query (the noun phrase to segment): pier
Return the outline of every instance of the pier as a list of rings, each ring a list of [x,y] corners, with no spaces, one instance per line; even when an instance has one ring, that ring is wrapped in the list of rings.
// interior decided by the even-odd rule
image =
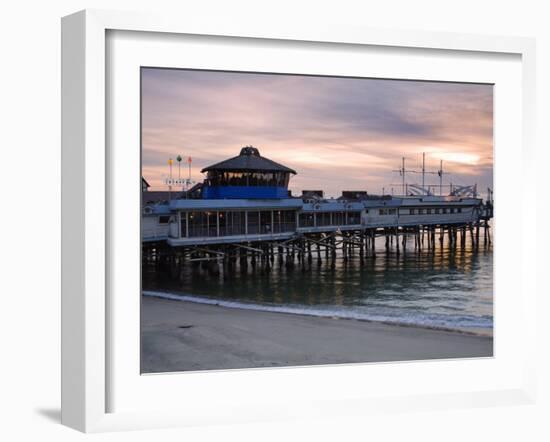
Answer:
[[[228,274],[232,272],[253,270],[266,271],[279,267],[304,270],[314,265],[329,265],[334,266],[339,258],[345,262],[355,260],[362,265],[369,259],[375,259],[380,253],[380,247],[376,247],[376,241],[384,243],[384,253],[399,255],[407,251],[435,253],[445,247],[455,250],[487,248],[492,244],[489,224],[485,220],[476,223],[423,226],[366,228],[343,231],[334,231],[294,234],[287,239],[265,238],[255,241],[230,242],[206,245],[188,245],[175,247],[169,246],[165,241],[144,243],[143,248],[143,261],[151,263],[160,263],[176,267],[186,265],[198,266],[215,274]]]
[[[333,266],[338,258],[344,261],[357,260],[362,264],[368,259],[376,259],[382,240],[385,252],[399,254],[409,250],[420,252],[433,252],[444,247],[455,249],[489,247],[492,241],[490,220],[493,216],[492,192],[485,202],[477,197],[475,186],[458,194],[436,196],[427,191],[423,194],[395,196],[383,195],[370,195],[363,191],[346,191],[338,198],[323,198],[323,191],[304,191],[300,197],[292,197],[288,190],[288,181],[295,171],[261,156],[256,148],[249,146],[242,149],[238,156],[203,169],[207,176],[204,182],[176,198],[172,198],[165,204],[146,204],[150,199],[145,189],[142,222],[142,255],[144,262],[169,264],[174,267],[186,265],[196,266],[213,273],[227,275],[232,272],[253,270],[268,271],[277,267],[306,269],[324,262]]]

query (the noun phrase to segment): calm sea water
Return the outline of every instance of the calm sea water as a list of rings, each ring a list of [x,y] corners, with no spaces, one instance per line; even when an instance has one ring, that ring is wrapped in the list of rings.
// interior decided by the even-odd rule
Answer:
[[[324,258],[319,266],[315,254],[312,263],[303,270],[296,260],[294,269],[279,268],[277,261],[269,272],[253,271],[250,265],[247,274],[236,271],[229,276],[214,275],[202,269],[194,269],[188,265],[178,269],[143,264],[143,290],[162,293],[172,298],[219,304],[234,307],[302,314],[360,319],[456,330],[492,335],[493,321],[493,249],[481,246],[475,251],[467,241],[466,247],[452,249],[445,243],[441,248],[438,241],[435,251],[415,251],[413,242],[409,240],[406,251],[396,255],[394,248],[386,251],[383,239],[379,237],[376,244],[376,258],[367,255],[362,265],[358,254],[348,263],[338,258],[334,267]]]

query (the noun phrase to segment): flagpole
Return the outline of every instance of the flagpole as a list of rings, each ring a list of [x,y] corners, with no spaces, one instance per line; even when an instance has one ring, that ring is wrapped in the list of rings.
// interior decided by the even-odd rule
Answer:
[[[169,203],[171,200],[172,182],[172,171],[173,159],[171,158],[170,157],[168,161],[169,167],[169,176],[170,174],[169,181]]]
[[[186,195],[188,199],[189,196],[189,192],[191,181],[191,168],[192,158],[189,156],[187,160],[188,164],[188,175]]]
[[[406,195],[405,190],[405,157],[402,157],[402,189],[403,195]]]
[[[442,190],[443,172],[443,165],[442,167],[443,160],[440,160],[440,168],[439,172],[440,178],[440,196],[442,196]]]

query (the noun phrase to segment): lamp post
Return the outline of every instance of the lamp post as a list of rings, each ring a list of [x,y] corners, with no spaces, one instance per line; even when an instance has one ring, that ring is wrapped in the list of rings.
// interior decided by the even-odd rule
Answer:
[[[168,161],[170,173],[169,190],[169,201],[171,201],[172,179],[172,171],[173,159],[169,157]]]
[[[181,179],[181,163],[182,159],[181,155],[178,155],[176,159],[178,163],[178,179]]]

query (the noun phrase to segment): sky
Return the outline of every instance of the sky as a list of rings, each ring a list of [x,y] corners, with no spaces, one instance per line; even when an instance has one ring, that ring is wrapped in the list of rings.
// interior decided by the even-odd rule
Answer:
[[[370,194],[400,193],[402,179],[398,171],[404,156],[406,170],[421,170],[423,151],[426,156],[426,172],[436,172],[443,159],[444,184],[465,185],[476,184],[483,195],[488,187],[493,187],[493,89],[492,85],[456,83],[244,73],[171,69],[142,68],[142,175],[152,185],[151,190],[166,190],[162,180],[169,174],[168,159],[182,155],[182,176],[187,177],[187,157],[192,156],[192,180],[199,182],[203,180],[202,168],[239,154],[241,147],[251,145],[257,147],[262,155],[298,171],[290,180],[289,187],[295,195],[305,189],[323,189],[327,197],[340,195],[343,190],[367,190]],[[421,174],[408,172],[406,179],[409,184],[421,182]],[[439,184],[439,177],[434,174],[426,174],[426,184]],[[174,162],[174,178],[178,173],[177,163]]]

